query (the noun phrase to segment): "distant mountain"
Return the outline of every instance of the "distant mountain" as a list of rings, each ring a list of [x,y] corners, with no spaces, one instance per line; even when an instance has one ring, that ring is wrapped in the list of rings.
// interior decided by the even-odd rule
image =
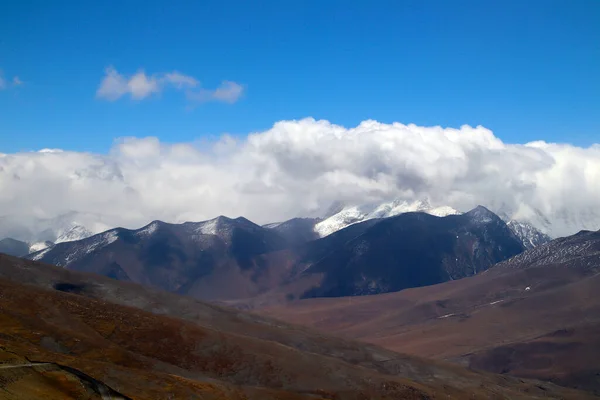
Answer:
[[[520,238],[523,244],[528,250],[533,248],[551,241],[552,239],[549,235],[545,234],[530,223],[525,221],[511,220],[507,222],[508,227],[514,232],[516,236]]]
[[[64,231],[58,231],[51,235],[52,237],[57,236],[56,240],[54,241],[47,240],[38,242],[30,243],[28,252],[24,254],[29,254],[37,252],[43,250],[52,246],[58,243],[74,241],[80,240],[84,239],[93,235],[93,233],[84,227],[79,225],[74,225]]]
[[[319,285],[305,292],[302,297],[323,297],[371,294],[397,291],[406,288],[428,285],[470,276],[487,269],[492,265],[522,252],[524,248],[521,242],[500,218],[486,208],[480,206],[469,212],[461,215],[450,215],[442,218],[423,213],[404,213],[394,217],[382,219],[355,237],[331,249],[326,255],[310,264],[303,274],[322,274],[324,278]],[[312,248],[319,246],[311,244]]]
[[[522,252],[524,248],[520,240],[496,214],[481,206],[465,214],[439,217],[420,212],[404,213],[394,217],[371,219],[350,225],[323,238],[305,243],[282,251],[260,256],[261,262],[275,269],[286,271],[287,275],[280,285],[254,298],[229,301],[228,304],[243,308],[261,306],[300,298],[352,296],[390,292],[463,278],[483,271],[495,264]]]
[[[45,241],[43,242],[30,243],[29,246],[29,254],[37,252],[45,249],[54,245],[56,243],[49,241]]]
[[[255,263],[254,256],[282,249],[288,246],[286,239],[276,231],[261,227],[244,218],[217,217],[213,220],[195,223],[171,224],[155,221],[138,230],[117,228],[81,240],[59,243],[47,249],[31,254],[29,258],[65,267],[72,270],[93,272],[121,280],[126,280],[204,299],[225,298],[252,295],[260,284],[258,275],[262,266]]]
[[[6,254],[19,257],[27,255],[29,252],[29,245],[25,242],[17,240],[10,238],[6,238],[1,240],[0,241],[0,253]]]
[[[271,229],[277,232],[292,246],[318,239],[320,237],[316,231],[315,233],[315,225],[321,221],[319,218],[295,218],[284,222],[267,224],[267,225],[262,226],[268,229]]]
[[[103,222],[103,217],[100,215],[87,213],[69,212],[53,218],[38,218],[30,216],[14,215],[0,217],[0,237],[8,237],[29,243],[33,250],[37,251],[46,247],[48,243],[57,243],[82,239],[111,228],[109,224]]]
[[[393,200],[395,201],[378,204],[371,204],[355,206],[344,206],[338,203],[331,207],[328,215],[324,220],[317,223],[314,229],[320,237],[324,237],[348,226],[356,223],[372,219],[392,217],[403,213],[412,212],[423,212],[437,216],[443,216],[460,214],[460,212],[450,207],[445,206],[439,207],[432,207],[427,200],[423,200],[410,202],[402,200]]]
[[[315,225],[315,230],[321,238],[349,225],[371,219],[392,217],[407,212],[423,212],[437,216],[457,215],[462,213],[449,206],[432,207],[427,200],[412,201],[396,200],[379,204],[372,204],[356,206],[345,206],[341,203],[336,203],[330,207],[326,217],[321,221]],[[508,225],[511,230],[522,240],[523,244],[526,248],[531,248],[549,241],[552,239],[549,235],[529,222],[524,220],[512,219],[507,212],[507,208],[503,208],[498,214]],[[544,227],[548,225],[545,223],[540,225]]]
[[[597,207],[585,209],[558,209],[549,214],[545,214],[541,211],[537,209],[533,209],[533,214],[526,220],[531,224],[541,231],[553,238],[564,237],[574,234],[582,230],[597,231],[600,227],[600,210]]]
[[[523,236],[524,242],[527,247],[532,242],[546,243],[550,239],[569,236],[583,230],[596,231],[600,229],[600,212],[598,208],[576,209],[555,209],[548,212],[544,212],[536,208],[526,208],[518,211],[504,204],[495,205],[491,208],[510,225],[515,224],[514,229],[517,234]]]
[[[501,219],[482,206],[465,214],[437,217],[424,213],[404,213],[395,217],[371,219],[349,226],[321,239],[313,240],[315,219],[296,219],[280,224],[261,227],[243,218],[232,219],[224,217],[197,223],[172,224],[156,221],[139,230],[115,229],[78,241],[59,243],[49,248],[30,255],[31,259],[66,267],[73,270],[93,272],[121,280],[127,280],[202,299],[225,300],[250,298],[267,293],[282,293],[294,297],[340,296],[379,293],[432,284],[472,275],[524,250],[522,244]]]
[[[93,235],[94,233],[88,229],[83,226],[79,225],[73,225],[67,229],[63,231],[57,231],[58,236],[54,243],[59,243],[84,239]]]
[[[23,256],[40,251],[52,246],[57,243],[81,240],[94,235],[91,231],[80,225],[72,224],[57,230],[47,229],[37,234],[29,233],[23,236],[37,239],[29,242],[10,238],[5,238],[0,241],[0,252],[7,254],[18,256]],[[56,238],[52,240],[47,240],[35,241],[41,238]],[[17,246],[14,250],[10,249]]]

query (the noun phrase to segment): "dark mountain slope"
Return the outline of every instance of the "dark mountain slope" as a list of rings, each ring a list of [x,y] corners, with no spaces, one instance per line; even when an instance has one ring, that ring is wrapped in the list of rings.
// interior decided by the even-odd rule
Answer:
[[[523,250],[523,246],[502,220],[485,208],[480,207],[468,213],[440,218],[422,213],[408,213],[385,219],[374,219],[352,225],[322,239],[303,242],[306,237],[298,238],[295,226],[309,227],[313,222],[302,220],[287,221],[288,228],[263,228],[243,218],[233,220],[223,217],[200,223],[168,224],[157,221],[139,230],[116,229],[79,241],[59,244],[29,257],[80,271],[94,272],[120,280],[127,280],[202,299],[223,301],[238,300],[243,301],[260,295],[287,298],[355,295],[395,291],[410,287],[428,285],[472,275]]]
[[[255,271],[261,267],[255,265],[254,258],[258,255],[287,247],[287,241],[274,231],[260,227],[244,218],[230,219],[223,216],[213,220],[197,223],[172,224],[156,221],[139,230],[115,229],[82,240],[58,244],[48,249],[32,254],[29,258],[69,268],[73,270],[98,273],[116,279],[130,281],[204,299],[228,298],[255,293],[257,284],[254,280]]]
[[[319,235],[314,231],[315,224],[321,220],[317,218],[295,218],[284,222],[272,224],[264,225],[265,228],[271,229],[279,233],[283,237],[284,237],[290,246],[296,246],[314,240],[319,239]]]
[[[0,241],[0,253],[2,253],[14,256],[21,257],[27,255],[29,252],[29,245],[25,242],[17,240],[10,238],[5,238]]]
[[[306,270],[305,274],[324,274],[322,285],[305,293],[303,297],[322,297],[369,294],[396,291],[406,288],[429,285],[473,275],[486,269],[496,263],[522,252],[524,248],[520,241],[499,217],[481,206],[463,215],[453,215],[441,218],[422,213],[408,213],[380,220],[359,235],[334,248]],[[311,247],[315,248],[320,245],[316,243]]]

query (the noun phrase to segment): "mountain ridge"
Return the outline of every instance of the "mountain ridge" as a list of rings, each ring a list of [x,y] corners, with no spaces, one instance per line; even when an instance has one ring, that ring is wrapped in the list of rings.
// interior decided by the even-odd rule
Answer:
[[[473,274],[522,250],[521,244],[501,220],[487,209],[481,208],[465,214],[437,217],[422,213],[404,213],[395,217],[371,219],[349,226],[322,239],[308,240],[316,219],[295,219],[270,228],[262,227],[242,217],[233,219],[221,216],[208,221],[173,224],[155,221],[137,230],[118,228],[78,241],[60,243],[27,257],[76,270],[94,272],[118,279],[127,280],[205,299],[224,301],[247,298],[290,289],[286,296],[294,297],[326,294],[330,295],[363,294],[395,290],[454,279]],[[413,240],[413,235],[402,224],[421,230],[422,239],[432,241],[431,262],[425,262],[422,244],[413,243],[416,251],[400,244]],[[400,236],[390,233],[382,238],[384,245],[378,244],[374,229],[393,225]],[[378,254],[367,251],[368,259],[361,256],[361,240],[369,242],[369,246],[381,248]],[[417,264],[392,248],[401,248],[417,257]],[[352,269],[340,268],[340,261],[354,259]],[[382,258],[389,246],[395,252],[393,257]],[[377,268],[368,267],[373,260],[379,260]],[[327,293],[316,287],[330,287]]]

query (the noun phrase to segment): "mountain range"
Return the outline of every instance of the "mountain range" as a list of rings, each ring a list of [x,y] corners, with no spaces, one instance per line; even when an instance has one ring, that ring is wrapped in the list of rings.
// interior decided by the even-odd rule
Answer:
[[[432,206],[427,199],[412,201],[400,199],[387,202],[352,205],[338,202],[332,205],[322,218],[295,218],[286,222],[264,224],[264,227],[272,228],[277,227],[281,231],[287,229],[295,235],[297,241],[310,240],[326,236],[350,225],[368,220],[391,217],[408,212],[423,212],[437,216],[457,215],[462,212],[448,206]],[[108,218],[98,214],[72,211],[53,218],[33,218],[26,216],[8,216],[0,217],[0,238],[11,238],[28,244],[30,253],[41,250],[57,243],[79,240],[109,230],[111,226]],[[513,218],[516,214],[504,205],[497,208],[491,208],[506,222],[516,235],[520,237],[526,247],[530,248],[548,241],[555,235],[551,232],[557,231],[550,220],[537,210],[531,219]],[[580,229],[600,226],[600,217],[596,218],[591,210],[586,217],[576,214],[562,213],[557,217],[558,225],[574,233]]]
[[[74,270],[97,273],[116,279],[134,282],[204,299],[227,298],[248,294],[241,288],[253,286],[252,278],[257,271],[256,256],[285,248],[288,244],[283,236],[272,230],[260,227],[244,218],[231,219],[223,216],[208,221],[195,223],[171,224],[155,221],[137,231],[121,228],[113,229],[81,240],[61,243],[32,254],[30,258],[65,267]]]
[[[526,223],[503,218],[481,205],[465,213],[433,211],[423,206],[419,211],[394,213],[402,204],[381,214],[372,213],[322,237],[316,226],[328,219],[299,218],[262,227],[244,218],[218,217],[209,221],[174,224],[155,221],[138,230],[115,228],[78,240],[57,243],[26,256],[30,261],[0,255],[0,315],[4,325],[0,361],[35,366],[25,380],[41,386],[49,384],[43,373],[91,388],[92,392],[136,399],[136,390],[153,399],[167,384],[178,399],[211,382],[206,398],[237,398],[225,393],[238,393],[241,398],[349,398],[360,391],[364,398],[436,398],[449,390],[455,398],[489,398],[492,393],[506,393],[499,398],[516,398],[527,387],[523,397],[585,398],[586,394],[535,383],[535,390],[522,379],[539,379],[586,392],[600,394],[599,366],[600,304],[596,300],[600,274],[600,232],[585,231],[549,242]],[[29,245],[15,240],[2,240],[1,247],[23,255]],[[455,364],[504,376],[499,390],[497,376],[468,372]],[[272,317],[307,326],[310,330],[274,321]],[[0,382],[14,379],[0,367]],[[28,386],[19,378],[14,391]],[[154,383],[149,387],[134,386],[144,380]],[[23,332],[38,332],[41,337],[23,336]],[[150,345],[161,337],[165,347]],[[310,370],[317,362],[324,370]],[[172,381],[173,374],[188,379]],[[430,362],[413,356],[442,360]],[[306,361],[291,365],[298,357]],[[330,219],[344,210],[334,210]],[[328,338],[331,333],[345,339]],[[350,342],[357,339],[372,345]],[[526,247],[523,234],[531,240]]]
[[[110,225],[106,223],[101,215],[89,213],[69,212],[58,216],[54,218],[33,218],[29,216],[23,216],[13,215],[0,217],[0,238],[9,238],[27,244],[29,253],[45,249],[54,244],[69,241],[79,240],[104,231],[110,228]]]
[[[373,219],[350,225],[323,238],[313,240],[312,229],[315,220],[297,219],[263,228],[242,217],[233,219],[222,217],[199,223],[170,224],[156,221],[139,230],[114,229],[81,240],[60,243],[27,256],[32,259],[79,271],[98,273],[116,279],[138,283],[206,300],[228,301],[260,298],[273,300],[328,296],[361,295],[394,291],[417,286],[429,285],[473,275],[525,250],[522,243],[499,217],[482,206],[467,213],[438,217],[421,212],[400,214],[393,217]]]

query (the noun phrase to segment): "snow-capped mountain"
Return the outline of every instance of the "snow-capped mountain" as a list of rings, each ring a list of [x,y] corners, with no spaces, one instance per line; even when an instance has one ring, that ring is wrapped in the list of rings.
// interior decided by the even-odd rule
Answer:
[[[56,243],[80,240],[104,231],[112,227],[102,221],[102,216],[94,214],[73,212],[69,212],[58,216],[54,218],[39,218],[28,216],[21,216],[15,215],[0,217],[0,238],[11,238],[28,243],[31,252],[40,251]]]
[[[116,228],[97,234],[73,240],[65,240],[61,242],[52,243],[46,248],[42,247],[35,253],[31,254],[27,257],[36,260],[43,260],[62,266],[67,266],[80,260],[93,252],[98,252],[120,239],[130,243],[150,240],[157,241],[166,240],[166,236],[176,235],[179,240],[187,240],[197,243],[202,247],[213,237],[218,237],[225,245],[229,245],[236,240],[247,240],[243,237],[244,233],[259,236],[267,234],[269,242],[281,242],[275,247],[279,248],[284,247],[284,242],[278,236],[242,217],[233,219],[222,216],[210,220],[199,222],[187,222],[180,224],[172,224],[159,221],[154,221],[138,230],[131,230],[123,228]],[[262,238],[259,242],[254,244],[253,248],[261,248],[264,244]],[[55,254],[60,255],[50,260],[45,260]]]
[[[507,222],[508,227],[520,238],[524,245],[527,249],[531,249],[538,246],[546,243],[552,240],[552,238],[538,229],[530,223],[526,221],[511,220]]]
[[[549,214],[545,214],[538,210],[534,210],[533,215],[528,220],[532,224],[551,237],[555,238],[568,236],[576,233],[582,230],[597,231],[600,227],[600,209],[559,209]]]
[[[296,245],[319,239],[319,236],[313,227],[322,220],[315,218],[294,218],[284,222],[272,223],[263,225],[264,228],[271,229],[279,233],[287,241],[290,246]]]
[[[547,221],[539,226],[534,225],[533,223],[525,219],[514,218],[515,214],[511,212],[505,207],[499,209],[496,213],[521,240],[526,248],[526,249],[530,249],[546,243],[553,239],[550,235],[546,233],[546,227],[549,222]]]
[[[127,280],[183,294],[193,295],[204,298],[247,296],[256,292],[260,282],[269,282],[269,275],[261,276],[264,263],[254,258],[260,255],[283,250],[288,244],[285,238],[277,232],[257,225],[242,217],[233,219],[221,216],[208,221],[177,224],[154,221],[140,229],[117,228],[80,240],[59,243],[27,256],[27,258],[64,267],[69,269],[96,273],[120,280]]]
[[[401,290],[406,288],[424,286],[473,275],[485,270],[500,261],[505,260],[522,252],[524,248],[520,240],[498,216],[483,206],[479,206],[467,213],[437,218],[426,213],[402,213],[396,216],[368,220],[359,224],[354,224],[325,238],[307,243],[298,259],[300,264],[295,266],[305,277],[314,274],[322,278],[320,283],[299,296],[304,297],[327,297],[348,296],[383,293]],[[351,235],[344,234],[352,231]]]
[[[55,243],[67,242],[71,241],[80,240],[91,236],[95,233],[88,229],[83,226],[79,225],[73,225],[70,229],[61,232],[57,232],[58,236]]]
[[[378,204],[373,204],[354,206],[340,206],[338,203],[337,207],[331,209],[331,215],[315,225],[314,230],[320,237],[324,237],[355,223],[377,218],[385,218],[394,216],[409,212],[424,212],[428,214],[441,217],[449,215],[456,215],[462,213],[450,207],[446,206],[436,207],[432,207],[427,200],[420,200],[411,202],[403,200],[393,200],[395,201]]]
[[[377,218],[387,218],[409,212],[424,212],[428,214],[441,217],[449,215],[457,215],[462,213],[451,207],[447,206],[432,207],[427,200],[410,201],[400,200],[378,204],[374,204],[354,206],[347,206],[337,203],[331,207],[327,217],[315,225],[314,230],[320,237],[324,237],[355,223]],[[501,208],[497,214],[523,243],[527,249],[549,242],[553,238],[545,232],[552,223],[539,212],[537,220],[539,227],[535,224],[526,220],[510,218],[515,213],[510,213],[507,209]]]
[[[49,241],[43,241],[45,242],[41,242],[29,243],[29,254],[39,251],[40,251],[54,245],[56,243]]]
[[[491,205],[490,209],[497,213],[507,224],[513,221],[525,224],[546,235],[551,238],[567,237],[576,233],[582,230],[596,231],[600,229],[600,209],[596,208],[579,208],[567,209],[563,208],[551,210],[544,212],[537,208],[525,206],[514,208],[503,203]]]
[[[43,250],[56,244],[64,242],[76,241],[84,239],[94,235],[93,232],[80,225],[74,225],[69,229],[65,231],[61,232],[62,231],[55,232],[58,236],[55,242],[47,240],[39,242],[29,243],[29,254],[39,251]]]

